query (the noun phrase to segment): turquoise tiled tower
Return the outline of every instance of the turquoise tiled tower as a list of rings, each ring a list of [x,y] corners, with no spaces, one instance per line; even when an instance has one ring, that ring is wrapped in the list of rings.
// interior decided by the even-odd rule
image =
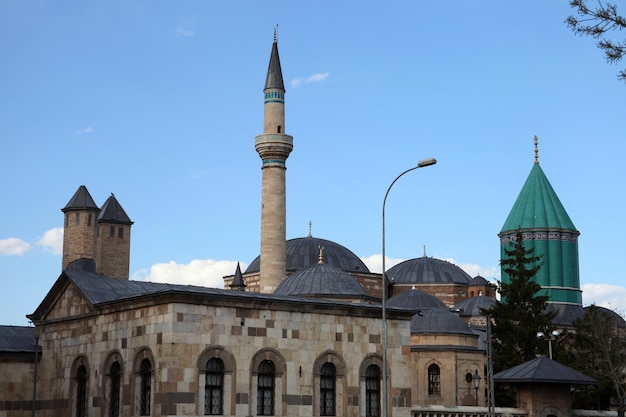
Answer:
[[[542,255],[543,265],[533,279],[542,286],[549,298],[550,308],[557,311],[556,322],[560,324],[571,324],[578,316],[582,315],[582,293],[580,289],[578,247],[578,237],[580,233],[574,225],[540,166],[538,158],[537,138],[535,135],[535,161],[530,173],[499,234],[502,260],[506,255],[504,251],[512,247],[511,243],[515,240],[517,231],[521,229],[525,248],[534,248],[534,255]],[[503,282],[508,282],[509,276],[502,270],[501,277]]]

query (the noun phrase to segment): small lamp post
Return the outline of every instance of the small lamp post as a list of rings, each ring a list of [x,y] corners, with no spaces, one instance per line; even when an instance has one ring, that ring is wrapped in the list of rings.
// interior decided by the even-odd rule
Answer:
[[[547,340],[548,341],[549,349],[549,358],[553,360],[552,346],[551,342],[560,336],[560,332],[557,330],[553,330],[550,334],[550,336],[546,336],[545,332],[539,331],[537,334],[537,339],[543,340]]]
[[[480,384],[481,377],[479,374],[478,369],[476,369],[474,374],[472,377],[474,385],[476,396],[476,406],[478,406],[479,405],[478,392]]]

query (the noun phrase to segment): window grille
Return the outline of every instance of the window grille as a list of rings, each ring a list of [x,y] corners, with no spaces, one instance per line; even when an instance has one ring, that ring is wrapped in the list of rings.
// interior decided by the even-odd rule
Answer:
[[[258,372],[257,393],[257,415],[274,415],[274,389],[275,367],[274,363],[269,360],[264,360],[259,366]]]
[[[381,375],[379,367],[375,365],[370,365],[366,370],[366,376],[365,380],[366,390],[366,417],[380,417],[380,407]]]
[[[335,406],[336,386],[336,368],[333,363],[327,362],[321,367],[320,378],[320,416],[336,416]]]
[[[223,414],[223,398],[224,376],[224,364],[222,360],[218,358],[213,358],[208,361],[206,366],[205,387],[205,396],[204,415],[219,415]]]

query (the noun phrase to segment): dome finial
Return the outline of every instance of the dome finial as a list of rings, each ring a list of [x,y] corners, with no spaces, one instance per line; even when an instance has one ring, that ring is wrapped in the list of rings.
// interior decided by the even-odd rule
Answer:
[[[534,164],[539,164],[538,153],[538,138],[535,134],[534,139],[534,144],[535,150],[534,148],[535,157]]]
[[[323,254],[324,246],[322,245],[318,245],[319,253],[319,259],[318,264],[323,264]]]
[[[277,35],[278,25],[277,23],[274,29],[274,41],[276,44],[277,40]]]
[[[312,237],[312,221],[309,221],[309,228],[308,237]]]
[[[423,257],[427,257],[426,249],[426,245],[423,245]]]

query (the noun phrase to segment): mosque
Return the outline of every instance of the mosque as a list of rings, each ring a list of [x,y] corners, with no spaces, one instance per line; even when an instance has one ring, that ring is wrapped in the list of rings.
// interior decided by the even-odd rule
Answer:
[[[262,161],[262,211],[260,255],[242,272],[239,265],[233,275],[224,278],[224,289],[128,280],[132,221],[113,194],[99,208],[85,186],[80,186],[64,208],[63,270],[41,302],[28,317],[35,327],[0,326],[0,417],[36,415],[55,416],[193,416],[206,415],[247,416],[423,416],[440,406],[460,416],[471,406],[486,406],[485,318],[479,312],[495,303],[496,287],[481,276],[472,277],[452,263],[426,256],[405,261],[387,270],[384,284],[381,274],[371,272],[355,253],[338,243],[310,235],[286,240],[286,161],[293,148],[293,137],[285,133],[285,91],[275,34],[264,89],[264,129],[255,139],[255,147]],[[521,228],[526,243],[545,255],[545,266],[537,277],[558,314],[558,324],[567,325],[583,313],[578,271],[578,233],[542,170],[536,153],[534,165],[499,235],[503,249]],[[386,322],[387,352],[383,351],[383,323],[381,317],[382,285],[387,285]]]

